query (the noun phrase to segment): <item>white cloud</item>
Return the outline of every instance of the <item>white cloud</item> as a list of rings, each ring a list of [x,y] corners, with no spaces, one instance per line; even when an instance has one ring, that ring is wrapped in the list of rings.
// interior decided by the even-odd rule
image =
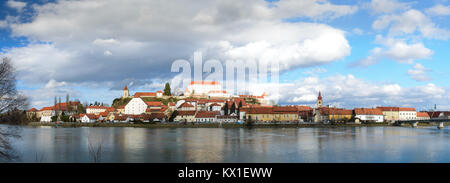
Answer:
[[[354,28],[352,31],[353,33],[357,35],[361,35],[365,33],[364,32],[362,29],[358,28]]]
[[[351,49],[345,37],[345,32],[329,26],[317,23],[293,23],[283,22],[280,17],[285,8],[284,1],[273,3],[278,7],[268,7],[270,3],[263,1],[199,1],[195,3],[175,0],[171,3],[163,3],[135,0],[127,1],[113,0],[109,1],[94,0],[64,1],[32,6],[37,12],[30,22],[14,23],[10,25],[14,36],[24,36],[33,41],[45,42],[49,44],[33,44],[23,47],[4,50],[3,55],[10,56],[23,72],[20,77],[31,82],[45,83],[52,78],[69,82],[102,81],[121,81],[125,78],[145,79],[152,78],[170,78],[175,74],[169,73],[171,64],[174,60],[190,58],[195,50],[204,50],[205,59],[257,59],[263,62],[272,59],[280,60],[284,69],[288,69],[325,64],[339,60],[350,54]],[[313,17],[321,13],[313,13],[301,14],[312,5],[319,12],[326,13],[330,12],[334,18],[345,14],[347,6],[335,5],[325,1],[311,1],[305,4],[298,4],[300,16]],[[294,10],[290,10],[293,16],[297,16]]]
[[[372,0],[370,3],[366,4],[365,5],[365,6],[370,8],[375,13],[392,13],[398,10],[402,10],[409,9],[412,3],[405,3],[399,2],[395,0]]]
[[[429,58],[433,53],[434,52],[427,48],[421,43],[417,43],[409,45],[403,42],[399,41],[392,45],[389,50],[388,50],[384,53],[388,58],[404,63],[408,63],[412,64],[415,59],[420,59]]]
[[[44,88],[47,89],[55,88],[65,86],[67,85],[67,83],[63,81],[62,82],[58,82],[52,79],[53,80],[51,80],[46,84]]]
[[[425,10],[426,13],[430,15],[437,16],[445,16],[450,15],[450,6],[443,6],[445,5],[438,4],[431,8]]]
[[[285,18],[292,17],[304,17],[304,16],[312,18],[321,19],[331,19],[346,15],[353,14],[358,10],[358,6],[342,5],[335,5],[325,0],[304,0],[300,1],[296,0],[283,0],[276,3],[276,7],[277,11],[281,16]]]
[[[6,21],[0,20],[0,29],[3,28],[4,28],[8,27],[8,23]]]
[[[431,70],[424,67],[424,66],[418,63],[415,65],[414,65],[413,69],[408,70],[408,72],[407,72],[413,80],[420,81],[429,81],[432,79],[425,73]]]
[[[411,9],[399,15],[385,15],[378,18],[372,25],[373,28],[377,30],[381,30],[389,28],[389,36],[400,36],[410,34],[420,33],[420,35],[426,38],[435,39],[448,40],[450,37],[450,31],[446,29],[442,29],[435,25],[430,19],[430,18],[425,15],[421,12],[417,10]]]
[[[19,1],[12,0],[8,0],[6,3],[8,7],[13,8],[20,12],[21,12],[23,8],[27,5],[27,3]]]
[[[440,106],[449,106],[449,102],[441,99],[449,94],[450,88],[443,88],[431,83],[424,85],[412,87],[403,87],[396,83],[383,83],[371,82],[357,78],[352,75],[334,75],[325,78],[311,77],[300,79],[292,83],[288,83],[280,84],[279,91],[284,91],[281,103],[298,104],[314,105],[317,99],[318,91],[321,91],[325,105],[330,104],[339,104],[339,107],[353,108],[354,107],[389,106],[411,106],[423,109],[436,103]]]

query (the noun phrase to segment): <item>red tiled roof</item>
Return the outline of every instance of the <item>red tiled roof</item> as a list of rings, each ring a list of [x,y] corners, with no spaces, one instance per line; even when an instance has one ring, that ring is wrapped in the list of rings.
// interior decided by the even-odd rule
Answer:
[[[356,115],[383,115],[382,111],[380,109],[374,108],[355,108],[354,110]]]
[[[430,117],[427,112],[417,112],[417,117],[425,117],[429,118]]]
[[[127,86],[126,84],[123,90],[128,90]]]
[[[416,111],[416,109],[415,108],[401,107],[400,106],[399,111]]]
[[[188,107],[194,107],[194,106],[186,102],[184,103],[177,108]]]
[[[307,111],[312,110],[312,108],[308,106],[296,106],[299,112],[300,111]]]
[[[106,109],[109,107],[101,106],[89,106],[85,109]]]
[[[169,102],[168,105],[171,106],[175,106],[177,104],[174,102]]]
[[[39,111],[35,108],[31,108],[33,109],[28,110],[28,112],[34,112]]]
[[[185,116],[188,115],[195,115],[196,111],[177,111],[177,115]]]
[[[195,118],[215,118],[215,116],[220,115],[220,112],[216,111],[199,111],[195,116]]]
[[[376,107],[379,109],[383,111],[399,111],[400,108],[398,107]]]
[[[120,105],[122,106],[118,106],[117,109],[124,109],[125,107],[125,105]]]
[[[105,112],[107,111],[103,112],[100,112],[99,115],[103,117],[104,117],[108,116],[109,112]]]
[[[162,106],[163,104],[159,101],[152,101],[150,102],[144,102],[148,105],[146,106]]]
[[[137,92],[134,94],[134,97],[151,96],[156,96],[156,92]]]
[[[220,84],[219,82],[215,81],[192,81],[191,80],[190,85],[196,84],[207,85],[216,85]]]
[[[48,107],[44,107],[39,110],[40,111],[53,110],[54,110],[54,107],[52,106]]]
[[[216,104],[218,103],[214,103],[209,106],[222,106],[218,104]]]

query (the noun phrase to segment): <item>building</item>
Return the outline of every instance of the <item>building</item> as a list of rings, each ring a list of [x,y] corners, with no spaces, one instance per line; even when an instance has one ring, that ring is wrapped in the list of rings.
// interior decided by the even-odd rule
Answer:
[[[134,97],[147,98],[155,98],[153,97],[159,98],[163,96],[163,92],[162,91],[158,91],[156,92],[136,92],[134,95]]]
[[[311,107],[307,106],[296,106],[298,111],[299,119],[300,121],[307,122],[312,122],[313,120],[313,109]]]
[[[430,118],[429,114],[426,112],[417,112],[417,120],[429,120]]]
[[[238,115],[234,114],[230,114],[232,115],[220,115],[216,116],[216,122],[221,123],[234,123],[238,122],[239,118],[238,120]]]
[[[399,116],[399,109],[401,108],[397,107],[376,107],[382,111],[384,118],[385,121],[396,121],[400,119]]]
[[[321,92],[319,91],[315,109],[313,109],[314,122],[317,123],[322,122],[326,122],[328,118],[326,114],[322,114],[320,113],[324,111],[319,110],[322,108],[323,102],[321,94]]]
[[[232,97],[232,95],[226,91],[225,90],[222,90],[218,91],[210,91],[207,93],[207,97],[210,98],[228,98]]]
[[[216,116],[219,116],[220,114],[220,112],[214,111],[198,111],[195,116],[195,121],[201,123],[209,123],[216,122]]]
[[[98,121],[96,120],[102,120],[103,118],[101,116],[93,114],[80,114],[82,124],[83,123],[94,123]]]
[[[353,114],[355,117],[355,121],[356,123],[363,122],[383,122],[384,120],[383,114],[381,110],[376,108],[356,108],[353,110]]]
[[[274,106],[276,107],[269,106],[271,107],[261,106],[257,107],[253,106],[250,106],[246,107],[242,107],[241,109],[245,114],[245,118],[253,120],[257,122],[298,122],[298,111],[296,107],[290,106]]]
[[[35,119],[39,118],[37,114],[38,110],[35,108],[31,108],[33,109],[29,109],[26,113],[28,119],[30,119],[37,118]]]
[[[124,114],[142,114],[146,112],[147,106],[146,102],[145,102],[140,98],[138,97],[134,97],[129,101],[127,105],[125,105],[125,109]]]
[[[450,111],[430,111],[428,112],[427,112],[431,119],[450,119]]]
[[[176,109],[179,111],[195,111],[196,109],[194,105],[190,104],[187,102],[186,102],[182,104]]]
[[[93,114],[97,115],[103,112],[107,111],[108,107],[102,106],[88,106],[86,109],[86,113],[89,114]]]
[[[214,103],[208,106],[209,111],[221,111],[222,106],[220,104]]]
[[[213,93],[217,91],[224,91],[222,90],[222,86],[219,82],[215,81],[191,81],[185,90],[184,95],[185,96],[189,96],[206,97],[211,93],[209,92],[213,92],[212,95],[215,96]]]
[[[130,97],[129,92],[129,88],[128,90],[127,86],[126,84],[123,90],[123,93],[122,98],[126,98]]]
[[[417,113],[415,108],[400,107],[399,110],[399,120],[413,120],[417,119]]]
[[[197,111],[176,111],[176,118],[175,116],[174,121],[179,122],[194,122],[195,120],[195,113],[196,115]]]

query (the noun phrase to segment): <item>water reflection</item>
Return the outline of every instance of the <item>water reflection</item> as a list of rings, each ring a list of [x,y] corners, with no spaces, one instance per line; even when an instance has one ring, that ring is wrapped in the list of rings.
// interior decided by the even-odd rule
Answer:
[[[102,153],[101,162],[449,162],[450,144],[450,128],[439,130],[434,127],[416,128],[392,127],[361,127],[335,128],[331,129],[325,128],[269,128],[249,129],[193,128],[164,129],[126,128],[41,128],[24,127],[21,131],[22,138],[14,140],[14,145],[20,157],[20,162],[92,162],[92,158],[89,154],[89,144],[95,146],[102,145]]]

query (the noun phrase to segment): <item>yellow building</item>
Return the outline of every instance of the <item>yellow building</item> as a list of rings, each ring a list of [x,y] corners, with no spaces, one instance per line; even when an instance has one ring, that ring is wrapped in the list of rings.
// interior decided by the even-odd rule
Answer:
[[[286,107],[267,107],[260,106],[256,107],[244,107],[240,110],[245,113],[246,119],[251,119],[257,122],[297,122],[299,119],[298,111],[296,107],[284,106]]]

